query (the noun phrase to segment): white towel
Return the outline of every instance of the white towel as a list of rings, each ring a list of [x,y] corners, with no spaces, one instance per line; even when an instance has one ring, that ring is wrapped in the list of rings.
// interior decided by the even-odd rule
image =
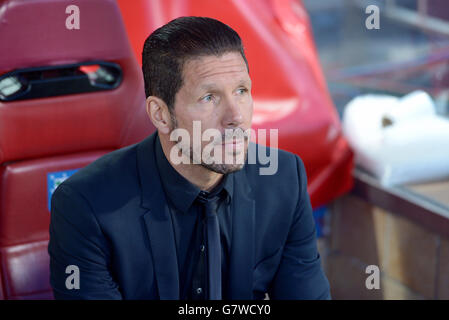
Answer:
[[[432,98],[426,93],[422,91],[415,91],[401,98],[384,95],[365,95],[357,97],[350,101],[345,108],[343,116],[343,131],[356,155],[356,163],[372,173],[386,186],[449,178],[449,120],[436,114]]]

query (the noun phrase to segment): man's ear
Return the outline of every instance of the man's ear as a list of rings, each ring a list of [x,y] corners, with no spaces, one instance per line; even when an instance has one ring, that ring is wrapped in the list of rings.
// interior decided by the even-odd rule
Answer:
[[[157,129],[160,132],[164,134],[169,134],[171,130],[172,125],[171,120],[170,113],[166,104],[163,100],[157,97],[153,96],[149,96],[146,100],[146,110],[149,117],[153,124]]]

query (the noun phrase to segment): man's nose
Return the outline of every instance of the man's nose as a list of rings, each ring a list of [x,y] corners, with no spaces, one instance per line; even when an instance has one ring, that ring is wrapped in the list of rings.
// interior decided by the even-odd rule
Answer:
[[[243,117],[242,115],[241,108],[238,104],[233,101],[229,101],[224,111],[224,126],[227,127],[233,127],[241,125],[243,121]]]

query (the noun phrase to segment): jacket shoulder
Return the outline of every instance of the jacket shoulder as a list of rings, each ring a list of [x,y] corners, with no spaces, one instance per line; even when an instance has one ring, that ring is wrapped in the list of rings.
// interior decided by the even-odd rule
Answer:
[[[307,176],[304,164],[300,156],[284,150],[264,147],[260,150],[261,146],[257,144],[257,152],[256,161],[251,161],[248,157],[248,162],[245,166],[246,175],[251,186],[254,190],[256,194],[269,196],[271,198],[275,198],[282,202],[281,199],[288,201],[298,202],[300,197],[307,191]]]
[[[304,163],[300,156],[297,155],[288,151],[276,148],[266,147],[262,145],[252,143],[248,151],[248,156],[246,168],[250,173],[250,175],[271,176],[275,179],[291,175],[296,172],[296,174],[304,169]]]
[[[74,190],[82,195],[88,200],[93,200],[105,198],[114,199],[114,194],[122,192],[124,184],[128,188],[133,185],[128,182],[136,184],[137,174],[137,158],[136,153],[137,143],[108,153],[102,156],[85,167],[80,169],[70,177],[60,184],[62,187]]]

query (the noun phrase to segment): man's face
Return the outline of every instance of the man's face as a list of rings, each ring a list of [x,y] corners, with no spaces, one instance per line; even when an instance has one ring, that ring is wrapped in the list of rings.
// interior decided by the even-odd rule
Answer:
[[[183,85],[176,95],[173,114],[176,128],[186,129],[190,136],[190,144],[181,143],[182,154],[187,154],[190,149],[190,159],[212,171],[224,174],[238,170],[244,166],[242,160],[246,157],[248,147],[249,137],[243,135],[244,131],[251,128],[253,105],[251,93],[251,82],[245,62],[239,52],[230,52],[219,57],[212,55],[188,60],[183,66]],[[202,141],[201,137],[194,135],[194,121],[201,126],[201,134],[210,129],[215,129],[221,136],[222,142],[212,138],[208,141]],[[205,147],[211,145],[211,141],[217,142],[214,146],[215,150],[221,149],[221,156],[217,158],[218,152],[204,153]],[[226,138],[225,133],[234,135],[238,138],[232,139]],[[197,143],[193,143],[193,138],[198,138]],[[217,160],[210,163],[212,158]],[[234,159],[230,164],[229,159]]]

